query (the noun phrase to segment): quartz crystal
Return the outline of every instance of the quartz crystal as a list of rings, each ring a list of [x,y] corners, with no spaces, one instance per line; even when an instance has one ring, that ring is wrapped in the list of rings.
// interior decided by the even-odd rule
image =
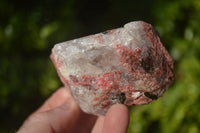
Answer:
[[[165,48],[161,42],[158,32],[149,24],[142,21],[135,21],[124,25],[124,27],[111,30],[81,38],[61,43],[56,44],[52,50],[51,58],[64,85],[70,89],[73,96],[79,104],[81,108],[84,112],[96,115],[105,115],[111,105],[120,103],[129,106],[141,104],[147,104],[155,100],[163,94],[172,83],[174,78],[173,71],[173,61]]]

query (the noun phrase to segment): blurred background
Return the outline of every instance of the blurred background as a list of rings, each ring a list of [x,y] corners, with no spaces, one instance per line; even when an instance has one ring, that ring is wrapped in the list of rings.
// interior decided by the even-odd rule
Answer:
[[[174,61],[175,69],[175,82],[164,95],[163,97],[148,105],[141,106],[137,106],[130,108],[130,118],[129,133],[200,133],[200,37],[200,0],[37,0],[33,1],[21,0],[0,0],[0,133],[7,133],[16,132],[19,127],[28,115],[41,105],[47,97],[51,95],[58,87],[62,86],[52,63],[49,57],[52,47],[56,43],[88,35],[123,26],[126,23],[131,21],[142,20],[152,24],[159,32],[163,43],[168,50]]]

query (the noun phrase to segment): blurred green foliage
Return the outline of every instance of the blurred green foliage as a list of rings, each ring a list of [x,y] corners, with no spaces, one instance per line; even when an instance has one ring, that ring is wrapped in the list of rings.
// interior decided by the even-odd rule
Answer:
[[[48,0],[34,1],[0,0],[0,94],[0,132],[7,133],[16,131],[26,117],[38,107],[42,104],[45,99],[57,88],[62,85],[57,75],[53,65],[49,58],[53,44],[60,42],[119,27],[128,22],[138,20],[143,20],[153,25],[159,32],[163,42],[174,60],[175,70],[175,82],[164,95],[163,97],[148,105],[141,106],[137,106],[130,108],[130,123],[128,133],[196,133],[200,132],[200,61],[200,0],[127,0],[125,1],[117,0]]]

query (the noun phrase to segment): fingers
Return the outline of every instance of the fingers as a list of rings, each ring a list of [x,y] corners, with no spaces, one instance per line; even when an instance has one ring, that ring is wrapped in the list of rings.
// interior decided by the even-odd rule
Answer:
[[[75,124],[72,130],[72,131],[69,132],[71,133],[91,133],[91,131],[94,125],[97,118],[97,117],[93,115],[87,114],[81,111],[81,112],[78,119]]]
[[[18,132],[19,133],[41,133],[45,132],[50,133],[58,133],[67,132],[71,130],[76,122],[80,113],[80,109],[78,105],[72,97],[70,97],[64,94],[63,98],[63,99],[55,101],[60,98],[57,96],[61,96],[62,89],[57,91],[59,91],[60,92],[55,92],[55,94],[47,100],[43,106],[35,113],[28,118]],[[62,105],[53,109],[50,109],[61,104],[64,100],[64,98],[67,101]],[[67,100],[64,97],[66,97],[67,96],[68,97],[67,99]],[[50,110],[48,111],[45,110]]]
[[[115,105],[113,105],[108,111],[105,117],[104,116],[100,116],[97,120],[93,128],[92,133],[126,133],[127,131],[128,126],[129,122],[129,113],[128,109],[125,105],[117,104]]]
[[[92,133],[102,133],[100,132],[107,133],[125,133],[127,130],[128,125],[129,121],[129,114],[128,109],[126,106],[118,104],[117,105],[113,105],[108,111],[105,117],[99,117],[94,127],[93,126],[96,120],[96,116],[86,114],[81,111],[78,105],[72,96],[71,97],[70,91],[64,88],[61,88],[53,94],[42,106],[25,121],[23,125],[18,132],[19,133],[43,133],[41,132],[56,133],[69,132],[73,133],[80,132],[91,132],[92,127],[94,128],[93,129]]]
[[[105,117],[104,116],[100,116],[100,118],[99,116],[92,130],[92,133],[102,133],[103,125]]]
[[[127,131],[128,126],[129,122],[129,113],[128,109],[125,105],[119,104],[115,104],[117,105],[113,105],[108,111],[104,120],[103,129],[102,133],[126,133]]]

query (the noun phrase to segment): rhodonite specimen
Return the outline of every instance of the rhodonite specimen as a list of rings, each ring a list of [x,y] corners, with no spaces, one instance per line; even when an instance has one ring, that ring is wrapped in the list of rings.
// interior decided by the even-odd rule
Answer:
[[[141,21],[136,21],[124,25],[124,27],[77,39],[57,44],[56,44],[52,50],[51,58],[55,65],[58,73],[65,86],[69,87],[73,96],[79,104],[81,108],[84,112],[96,115],[105,115],[110,106],[114,104],[121,103],[130,106],[140,104],[147,104],[155,100],[163,94],[172,83],[174,78],[173,71],[173,61],[162,43],[158,34],[151,25]]]

